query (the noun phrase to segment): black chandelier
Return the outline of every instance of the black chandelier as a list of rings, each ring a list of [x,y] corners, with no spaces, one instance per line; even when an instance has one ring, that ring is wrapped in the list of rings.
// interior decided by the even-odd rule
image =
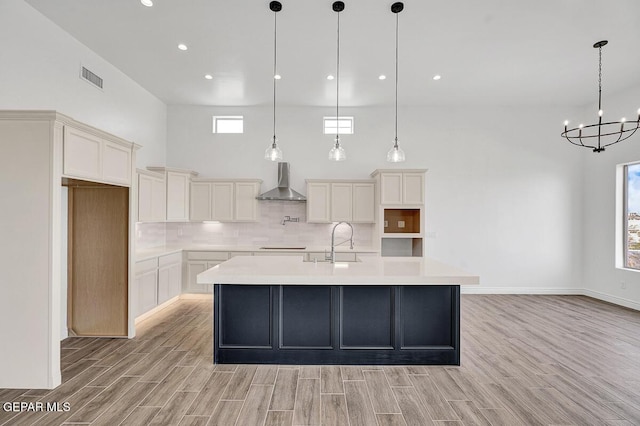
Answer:
[[[564,131],[560,135],[565,138],[571,143],[575,145],[591,149],[595,152],[601,152],[605,150],[605,147],[621,142],[632,136],[640,127],[640,108],[635,121],[627,122],[624,117],[619,121],[607,122],[603,122],[602,95],[602,47],[608,43],[607,39],[594,44],[593,47],[599,49],[598,106],[598,123],[589,125],[580,124],[577,128],[568,129],[569,120],[564,122]]]

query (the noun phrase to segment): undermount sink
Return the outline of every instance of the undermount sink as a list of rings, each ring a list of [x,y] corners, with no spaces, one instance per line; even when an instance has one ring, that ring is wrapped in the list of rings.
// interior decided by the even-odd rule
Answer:
[[[304,246],[262,246],[264,247],[260,247],[260,249],[271,250],[303,250],[307,248]]]

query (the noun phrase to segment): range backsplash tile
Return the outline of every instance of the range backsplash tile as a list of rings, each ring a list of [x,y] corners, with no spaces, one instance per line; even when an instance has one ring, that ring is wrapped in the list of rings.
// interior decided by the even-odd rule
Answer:
[[[329,246],[333,224],[314,224],[306,223],[306,203],[278,201],[260,201],[259,222],[244,223],[240,222],[230,223],[140,223],[136,224],[137,248],[146,248],[166,244],[203,244],[259,246],[264,245]],[[374,224],[353,224],[354,230],[354,246],[371,247],[374,229]],[[349,226],[341,226],[336,231],[336,242],[340,242],[349,237]],[[293,218],[299,218],[299,222],[286,222],[283,226],[282,222],[285,216]]]

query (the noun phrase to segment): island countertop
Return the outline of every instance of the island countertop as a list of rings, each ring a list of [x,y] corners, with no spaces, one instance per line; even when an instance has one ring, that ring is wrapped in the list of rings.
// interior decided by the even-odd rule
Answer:
[[[325,284],[346,285],[479,285],[479,277],[454,267],[429,258],[364,256],[356,262],[337,262],[333,264],[326,262],[304,262],[302,256],[282,256],[254,257],[243,256],[230,259],[198,275],[196,280],[200,284],[243,284],[266,285],[320,285]]]

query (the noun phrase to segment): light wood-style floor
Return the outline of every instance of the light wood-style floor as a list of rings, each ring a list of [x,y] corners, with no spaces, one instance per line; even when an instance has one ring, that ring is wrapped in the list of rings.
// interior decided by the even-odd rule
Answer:
[[[70,402],[70,412],[16,414],[0,410],[0,425],[52,425],[69,424],[114,425],[352,425],[595,425],[640,425],[640,313],[579,296],[492,296],[464,295],[462,299],[462,367],[413,366],[409,367],[222,365],[212,365],[211,300],[182,300],[140,324],[134,340],[70,338],[62,342],[63,385],[54,390],[0,390],[0,401],[43,401]]]

